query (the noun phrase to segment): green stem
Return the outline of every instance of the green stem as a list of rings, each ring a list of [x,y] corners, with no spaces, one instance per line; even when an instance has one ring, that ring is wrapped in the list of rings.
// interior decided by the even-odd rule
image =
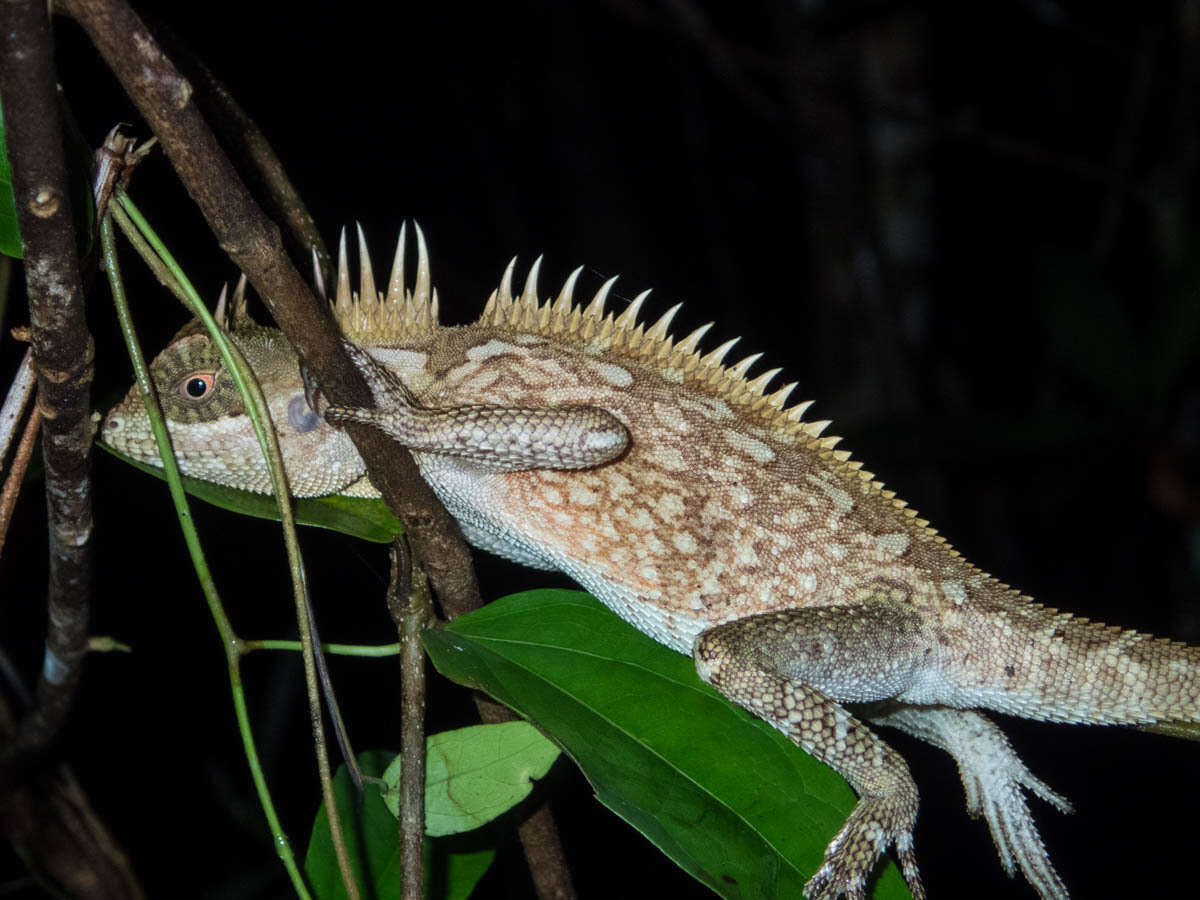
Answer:
[[[400,643],[380,645],[360,645],[329,643],[322,643],[322,649],[326,654],[371,658],[394,656],[400,654]],[[265,639],[263,640],[246,640],[242,642],[243,653],[259,650],[273,650],[296,651],[301,649],[301,642],[291,640]]]
[[[272,801],[257,751],[247,712],[239,665],[241,645],[221,602],[198,537],[181,483],[179,470],[171,449],[166,427],[132,321],[121,278],[110,216],[104,216],[100,230],[105,264],[120,324],[163,463],[169,490],[195,571],[224,647],[236,718],[249,768],[279,856],[287,871],[298,896],[306,900],[312,899],[296,862]]]

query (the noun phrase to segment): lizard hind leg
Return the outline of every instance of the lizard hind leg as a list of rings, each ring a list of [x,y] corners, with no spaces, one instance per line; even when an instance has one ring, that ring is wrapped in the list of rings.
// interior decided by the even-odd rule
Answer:
[[[1069,802],[1034,776],[1016,754],[1002,731],[986,717],[974,711],[937,707],[912,707],[886,703],[878,712],[873,711],[866,717],[873,723],[896,728],[947,751],[956,760],[966,793],[968,811],[972,817],[982,816],[986,821],[1006,872],[1012,877],[1016,864],[1043,900],[1067,900],[1068,891],[1050,860],[1025,799],[1023,789],[1029,790],[1064,813],[1073,812]]]
[[[920,653],[911,637],[916,625],[901,606],[884,603],[850,607],[793,609],[735,620],[700,634],[692,652],[700,676],[727,697],[774,726],[805,751],[838,771],[858,794],[860,800],[826,850],[821,867],[804,888],[807,900],[830,900],[842,896],[855,900],[865,899],[868,879],[881,854],[892,845],[914,898],[925,898],[914,853],[912,834],[918,807],[918,792],[904,760],[830,695],[846,693],[846,700],[882,699],[904,689],[906,664]],[[884,630],[883,643],[891,644],[901,658],[898,665],[886,665],[878,672],[879,657],[873,657],[882,633],[863,620],[872,618],[886,619],[898,627]],[[841,692],[836,687],[839,666],[846,681]],[[871,678],[872,656],[877,674]]]

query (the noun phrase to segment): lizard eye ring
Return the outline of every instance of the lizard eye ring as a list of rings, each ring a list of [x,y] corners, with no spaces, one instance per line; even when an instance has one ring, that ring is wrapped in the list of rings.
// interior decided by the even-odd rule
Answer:
[[[215,372],[200,372],[190,374],[179,383],[179,392],[185,399],[194,400],[201,400],[210,393],[215,383]]]

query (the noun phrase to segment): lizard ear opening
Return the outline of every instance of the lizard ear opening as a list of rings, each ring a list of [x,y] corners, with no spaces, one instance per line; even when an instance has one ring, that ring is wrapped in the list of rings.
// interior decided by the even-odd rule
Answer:
[[[288,423],[299,433],[307,433],[316,429],[322,422],[322,416],[311,408],[304,393],[299,393],[292,397],[288,405]]]

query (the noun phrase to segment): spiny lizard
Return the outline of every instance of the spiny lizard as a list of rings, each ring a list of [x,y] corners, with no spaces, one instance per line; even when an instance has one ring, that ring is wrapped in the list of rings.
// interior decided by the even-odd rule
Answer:
[[[421,472],[474,545],[532,567],[562,570],[645,634],[692,657],[702,678],[844,775],[860,798],[804,892],[809,898],[862,897],[877,857],[893,846],[914,896],[924,896],[911,843],[918,793],[904,760],[865,724],[896,727],[948,751],[959,765],[970,813],[985,816],[1006,871],[1018,867],[1043,898],[1067,897],[1026,805],[1023,788],[1067,812],[1070,804],[1031,774],[981,708],[1046,721],[1113,724],[1200,721],[1200,649],[1081,619],[1037,604],[971,565],[909,507],[823,433],[829,422],[804,420],[809,403],[786,406],[793,384],[765,393],[777,370],[746,378],[755,356],[725,367],[732,340],[703,355],[697,348],[708,325],[677,341],[667,334],[674,308],[648,327],[637,320],[645,293],[617,317],[604,311],[612,280],[584,307],[572,298],[577,270],[552,302],[538,299],[536,262],[516,297],[511,264],[476,324],[441,326],[421,234],[414,290],[406,289],[403,232],[386,294],[378,292],[360,231],[360,293],[351,292],[343,239],[334,306],[349,348],[373,388],[377,410],[328,409],[301,380],[299,361],[280,332],[250,323],[239,299],[226,314],[236,341],[261,380],[280,438],[289,482],[297,495],[375,494],[350,439],[329,422],[370,422],[412,449]],[[256,492],[268,490],[267,475],[244,410],[207,336],[193,322],[151,365],[184,473]],[[140,400],[134,391],[104,419],[102,437],[124,453],[152,463],[158,458]]]

